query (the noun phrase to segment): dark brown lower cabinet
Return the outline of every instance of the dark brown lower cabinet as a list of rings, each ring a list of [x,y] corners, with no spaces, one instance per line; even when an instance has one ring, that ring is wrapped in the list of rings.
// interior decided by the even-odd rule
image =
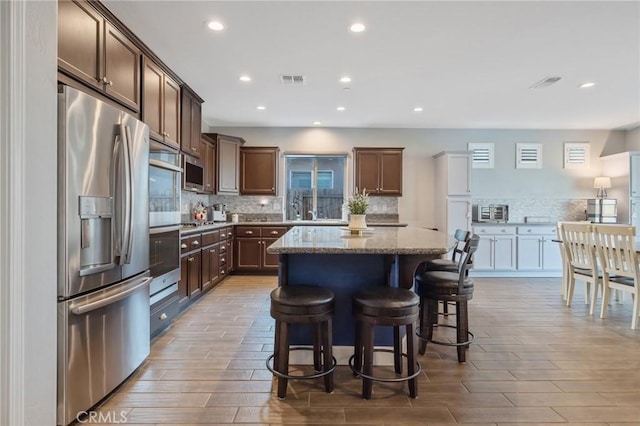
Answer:
[[[187,256],[188,279],[189,297],[191,298],[197,295],[201,290],[201,272],[202,254],[200,250],[191,254]]]
[[[261,238],[255,238],[237,237],[236,241],[237,247],[237,256],[235,265],[236,271],[261,270],[262,245]]]
[[[202,292],[206,291],[211,287],[218,283],[220,277],[219,264],[220,255],[219,252],[219,243],[218,243],[202,248]]]
[[[287,227],[259,226],[238,226],[236,229],[235,266],[235,270],[239,272],[250,272],[277,273],[278,269],[278,256],[267,253],[267,248],[287,231]]]

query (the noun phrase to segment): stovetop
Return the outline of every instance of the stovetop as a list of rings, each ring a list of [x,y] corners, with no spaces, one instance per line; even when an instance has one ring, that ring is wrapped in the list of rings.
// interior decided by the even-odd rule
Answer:
[[[226,223],[222,221],[212,221],[207,220],[207,221],[187,222],[183,222],[181,225],[185,227],[196,227],[209,225],[220,224]]]

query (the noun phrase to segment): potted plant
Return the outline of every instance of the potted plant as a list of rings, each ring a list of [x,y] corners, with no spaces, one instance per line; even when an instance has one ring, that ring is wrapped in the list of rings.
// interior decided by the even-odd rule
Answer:
[[[348,206],[350,214],[349,223],[349,228],[353,230],[361,230],[367,228],[366,221],[366,212],[368,205],[368,195],[365,188],[361,192],[356,188],[354,195],[348,200]]]

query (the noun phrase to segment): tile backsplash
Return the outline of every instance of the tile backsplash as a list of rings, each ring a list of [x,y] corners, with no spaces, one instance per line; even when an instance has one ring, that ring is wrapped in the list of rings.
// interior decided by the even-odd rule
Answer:
[[[585,220],[586,214],[587,203],[586,199],[479,199],[475,198],[471,200],[473,204],[507,204],[509,207],[509,222],[524,222],[527,216],[549,217],[550,222],[563,221],[574,221]]]
[[[200,201],[206,206],[218,203],[226,204],[228,213],[235,213],[255,215],[267,215],[271,218],[274,214],[282,217],[283,201],[283,197],[279,196],[246,196],[224,195],[211,195],[197,194],[187,191],[182,191],[181,196],[181,213],[188,216],[192,211],[193,207]],[[368,213],[380,215],[398,215],[398,197],[370,197]]]

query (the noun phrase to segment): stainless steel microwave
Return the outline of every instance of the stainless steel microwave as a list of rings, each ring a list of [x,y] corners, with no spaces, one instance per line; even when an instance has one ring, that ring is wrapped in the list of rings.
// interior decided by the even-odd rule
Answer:
[[[183,155],[183,188],[186,190],[191,190],[197,192],[204,192],[204,163],[199,159],[185,155]]]
[[[474,221],[479,222],[508,222],[509,214],[509,206],[505,204],[480,204],[475,206],[472,211],[472,217]]]

